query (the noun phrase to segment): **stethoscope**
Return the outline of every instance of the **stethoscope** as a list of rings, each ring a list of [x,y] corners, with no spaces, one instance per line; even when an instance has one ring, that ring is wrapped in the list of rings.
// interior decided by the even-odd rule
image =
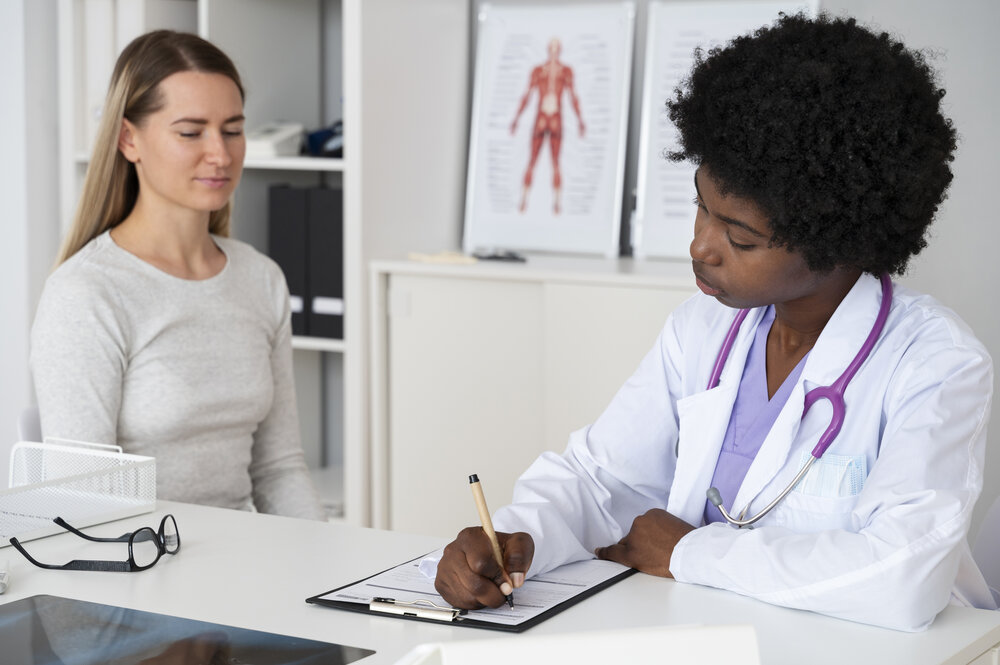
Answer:
[[[881,303],[877,318],[866,340],[853,360],[842,374],[833,384],[813,389],[804,396],[803,419],[813,404],[820,399],[827,399],[831,404],[833,412],[830,424],[820,437],[809,458],[794,478],[782,492],[753,517],[745,519],[749,504],[743,509],[738,518],[733,518],[724,506],[720,492],[714,487],[709,488],[707,495],[710,502],[717,507],[728,523],[739,528],[751,525],[769,513],[797,484],[806,474],[814,463],[821,458],[838,434],[844,422],[845,411],[844,394],[853,376],[868,357],[883,329],[890,309],[893,291],[891,281],[887,273],[883,273],[880,278],[882,289]],[[738,312],[724,340],[714,365],[707,390],[717,386],[723,369],[741,325],[750,310],[744,309]]]

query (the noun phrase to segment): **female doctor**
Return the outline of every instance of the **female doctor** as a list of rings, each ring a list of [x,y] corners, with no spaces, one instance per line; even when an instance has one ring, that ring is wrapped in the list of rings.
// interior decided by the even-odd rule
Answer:
[[[972,559],[965,538],[980,489],[992,386],[992,360],[964,323],[939,302],[890,282],[925,245],[925,233],[952,179],[955,130],[939,109],[943,94],[921,55],[848,19],[788,17],[697,58],[692,74],[667,105],[683,148],[669,157],[696,163],[697,210],[690,252],[696,285],[702,291],[671,314],[655,345],[596,422],[572,435],[564,454],[543,454],[516,483],[513,502],[493,516],[505,562],[501,572],[481,528],[464,529],[445,549],[437,568],[436,589],[458,607],[496,606],[527,577],[595,555],[656,575],[734,591],[766,602],[903,630],[923,630],[948,603],[996,608],[988,588]]]

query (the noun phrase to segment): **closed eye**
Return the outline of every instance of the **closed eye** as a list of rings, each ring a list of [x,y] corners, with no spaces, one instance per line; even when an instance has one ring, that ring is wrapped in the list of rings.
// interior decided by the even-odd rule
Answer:
[[[741,244],[734,241],[731,236],[727,232],[727,239],[730,245],[736,249],[741,251],[745,251],[753,249],[756,246],[754,245]]]

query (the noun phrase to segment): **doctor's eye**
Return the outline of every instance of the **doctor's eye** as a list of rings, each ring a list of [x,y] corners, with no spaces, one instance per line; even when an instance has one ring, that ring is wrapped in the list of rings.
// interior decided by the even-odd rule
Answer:
[[[734,241],[731,236],[727,235],[727,239],[730,245],[734,248],[740,251],[747,251],[752,249],[756,246],[754,245],[741,244]]]

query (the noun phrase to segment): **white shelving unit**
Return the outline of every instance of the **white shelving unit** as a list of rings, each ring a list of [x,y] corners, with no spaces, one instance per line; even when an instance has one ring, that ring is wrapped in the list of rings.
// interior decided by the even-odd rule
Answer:
[[[372,258],[414,251],[432,252],[459,248],[465,178],[470,82],[471,3],[466,0],[59,0],[60,84],[60,207],[63,229],[70,223],[88,160],[88,123],[92,123],[93,89],[104,89],[118,50],[140,31],[162,27],[194,30],[223,48],[236,62],[246,86],[248,127],[272,120],[296,121],[311,129],[344,119],[345,154],[343,159],[289,158],[247,161],[234,206],[234,235],[266,251],[267,186],[278,183],[306,186],[323,183],[344,188],[344,275],[345,331],[343,341],[296,337],[296,373],[324,384],[319,399],[300,390],[300,409],[326,423],[328,447],[326,468],[315,470],[326,501],[337,504],[325,491],[340,492],[345,522],[370,525],[372,503],[369,422],[369,330],[367,265]],[[119,29],[112,40],[94,31],[95,25],[125,17],[143,29],[130,35]],[[157,23],[176,10],[193,17],[191,27]],[[108,70],[98,82],[88,68],[103,61]]]

